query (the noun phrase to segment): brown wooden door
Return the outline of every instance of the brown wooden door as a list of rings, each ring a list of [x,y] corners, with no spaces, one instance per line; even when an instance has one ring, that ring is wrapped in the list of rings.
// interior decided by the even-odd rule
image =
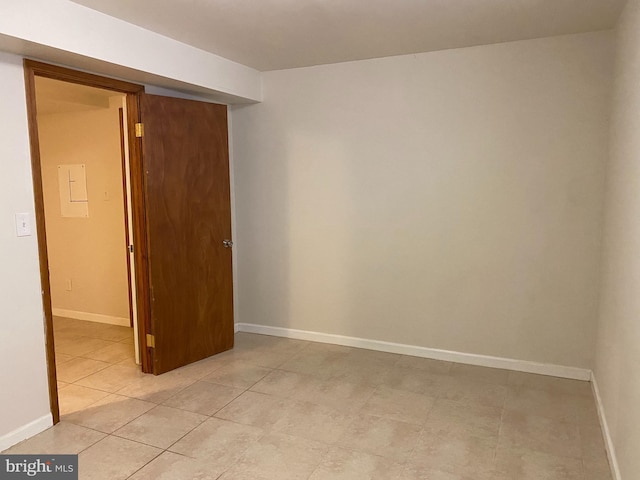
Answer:
[[[223,246],[223,241],[231,239],[231,227],[227,117],[227,106],[152,95],[141,94],[140,109],[144,130],[142,141],[144,167],[146,171],[146,205],[148,240],[151,318],[149,326],[154,337],[153,374],[160,374],[232,348],[234,338],[232,284],[232,250]]]

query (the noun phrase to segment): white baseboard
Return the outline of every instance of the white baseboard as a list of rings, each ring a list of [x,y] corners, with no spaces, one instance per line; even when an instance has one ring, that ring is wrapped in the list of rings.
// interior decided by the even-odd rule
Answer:
[[[622,480],[622,479],[612,438],[611,437],[606,417],[604,413],[604,408],[595,375],[592,371],[591,382],[597,408],[600,423],[608,458],[612,476],[614,480]]]
[[[49,413],[0,437],[0,452],[1,452],[20,442],[41,432],[52,426],[53,422],[51,414]]]
[[[234,323],[234,333],[238,333],[240,331],[239,326],[240,325],[236,323],[235,325]]]
[[[93,313],[69,310],[56,308],[52,308],[53,315],[56,316],[101,323],[123,326],[130,327],[130,319],[125,317],[118,317]]]
[[[390,342],[301,330],[244,323],[237,323],[236,331],[261,334],[323,343],[327,343],[420,357],[495,368],[587,381],[591,380],[591,370],[587,369],[499,357],[465,353]]]

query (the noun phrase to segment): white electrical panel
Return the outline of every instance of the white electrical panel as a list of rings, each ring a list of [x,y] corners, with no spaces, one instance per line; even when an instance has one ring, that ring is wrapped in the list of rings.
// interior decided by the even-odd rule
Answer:
[[[89,217],[88,206],[88,200],[85,164],[76,164],[74,165],[58,165],[58,173],[61,213],[62,217]]]

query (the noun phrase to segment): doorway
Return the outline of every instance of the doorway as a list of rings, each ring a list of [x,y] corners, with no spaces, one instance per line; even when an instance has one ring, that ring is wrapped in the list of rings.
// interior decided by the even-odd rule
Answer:
[[[139,370],[140,358],[136,337],[137,325],[134,285],[130,280],[133,257],[128,248],[131,236],[130,187],[128,180],[129,163],[126,148],[126,126],[123,122],[126,96],[122,93],[36,76],[36,102],[43,192],[56,359],[56,373],[61,415],[68,414],[81,409],[100,396],[109,378]]]
[[[133,130],[138,118],[137,95],[145,89],[141,86],[32,61],[25,59],[25,72],[40,265],[45,322],[50,401],[54,424],[60,420],[55,333],[59,333],[61,344],[57,350],[60,362],[73,361],[76,365],[66,366],[64,378],[74,384],[81,372],[105,366],[104,360],[114,361],[126,351],[119,343],[131,346],[143,372],[150,372],[149,351],[142,341],[148,330],[148,291],[144,265],[146,236],[143,216],[140,149]],[[103,137],[86,124],[89,117],[99,123],[106,121],[112,133],[110,152],[104,153]],[[98,356],[104,355],[101,360],[84,358],[106,348]],[[137,330],[136,335],[125,333],[128,328]],[[61,379],[61,387],[66,389],[68,383]],[[92,198],[87,195],[93,186]]]
[[[129,170],[125,167],[123,177],[130,186],[130,219],[127,230],[132,236],[126,243],[130,243],[134,261],[130,262],[132,301],[138,330],[135,340],[139,347],[142,372],[157,375],[180,368],[234,347],[231,218],[227,106],[218,104],[145,94],[143,86],[32,61],[24,60],[38,243],[45,324],[51,410],[55,424],[60,418],[57,387],[51,274],[48,248],[43,169],[39,135],[36,79],[41,77],[116,92],[112,95],[124,94],[121,149],[129,155]],[[64,173],[58,180],[58,195],[62,206],[60,178],[65,182],[64,199],[71,214],[86,216],[92,207],[80,206],[84,200],[82,161],[56,164]],[[108,202],[111,197],[108,189],[98,188],[101,196],[97,202]],[[73,290],[73,280],[64,277],[60,284]]]

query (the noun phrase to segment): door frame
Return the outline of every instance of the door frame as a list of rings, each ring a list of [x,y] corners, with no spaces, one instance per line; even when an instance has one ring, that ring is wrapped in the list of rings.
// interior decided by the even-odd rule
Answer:
[[[151,332],[150,321],[148,250],[145,199],[145,178],[141,144],[141,138],[136,137],[135,124],[140,122],[139,95],[144,93],[144,86],[132,83],[26,59],[24,64],[26,99],[33,183],[42,298],[44,313],[46,350],[50,403],[54,425],[60,421],[54,343],[52,306],[45,224],[45,215],[37,116],[35,76],[37,76],[104,89],[126,94],[127,117],[126,119],[129,144],[131,199],[133,218],[134,255],[138,332],[137,342],[139,343],[143,373],[152,373],[152,349],[146,346],[146,334]]]

